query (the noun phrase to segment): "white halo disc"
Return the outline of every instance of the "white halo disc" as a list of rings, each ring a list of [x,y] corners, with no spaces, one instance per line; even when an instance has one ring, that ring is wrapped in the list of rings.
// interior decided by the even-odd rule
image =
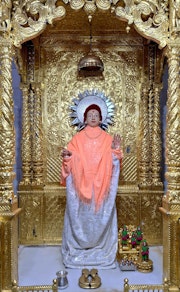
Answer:
[[[84,124],[84,113],[87,107],[91,105],[91,104],[95,104],[99,106],[101,110],[102,118],[102,123],[104,122],[106,118],[108,113],[108,109],[105,101],[101,98],[97,96],[91,95],[89,95],[83,98],[82,98],[77,106],[77,114],[78,118],[82,124],[83,122]]]

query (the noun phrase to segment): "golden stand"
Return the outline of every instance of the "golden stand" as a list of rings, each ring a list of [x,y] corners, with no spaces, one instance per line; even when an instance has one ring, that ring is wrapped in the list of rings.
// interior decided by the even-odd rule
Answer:
[[[153,262],[150,260],[146,261],[139,261],[137,264],[137,270],[140,272],[147,273],[152,271],[153,269]]]

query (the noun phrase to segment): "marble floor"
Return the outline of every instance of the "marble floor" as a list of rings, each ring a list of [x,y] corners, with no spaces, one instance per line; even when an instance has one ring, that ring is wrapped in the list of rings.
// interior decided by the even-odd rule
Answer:
[[[53,282],[51,281],[56,278],[56,272],[64,268],[61,257],[61,246],[19,246],[19,285],[42,285],[46,284],[49,285]],[[98,269],[98,273],[101,279],[102,285],[97,289],[92,289],[92,291],[105,292],[118,292],[123,291],[124,279],[128,278],[130,284],[162,284],[163,280],[162,260],[163,256],[163,246],[151,246],[149,256],[153,263],[153,271],[149,273],[143,273],[136,271],[121,271],[117,264],[117,268],[109,270],[102,270]],[[67,288],[62,291],[69,292],[79,292],[86,291],[91,289],[85,289],[79,288],[78,281],[81,275],[81,269],[66,269],[69,284]]]

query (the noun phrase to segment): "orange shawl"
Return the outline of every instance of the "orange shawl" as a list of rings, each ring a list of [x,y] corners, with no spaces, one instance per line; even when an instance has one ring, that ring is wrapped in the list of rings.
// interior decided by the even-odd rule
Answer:
[[[71,171],[72,174],[74,185],[78,195],[81,200],[88,203],[91,202],[93,194],[95,201],[96,209],[98,209],[104,199],[108,194],[112,173],[112,152],[117,155],[120,160],[122,158],[122,154],[121,150],[115,150],[111,149],[112,141],[112,136],[111,136],[99,127],[94,127],[86,126],[86,128],[75,135],[69,143],[67,149],[72,152],[72,156],[68,158],[64,158],[63,161],[61,177],[61,181],[65,186],[65,180]]]

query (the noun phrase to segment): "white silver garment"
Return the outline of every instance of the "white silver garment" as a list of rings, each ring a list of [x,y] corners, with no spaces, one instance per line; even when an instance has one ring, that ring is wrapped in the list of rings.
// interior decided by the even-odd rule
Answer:
[[[64,226],[62,244],[62,253],[64,265],[69,268],[98,267],[103,269],[116,268],[116,258],[118,239],[117,217],[115,201],[117,192],[120,167],[120,162],[113,154],[113,171],[109,194],[98,211],[99,212],[95,212],[94,203],[86,204],[80,201],[74,189],[73,183],[71,174],[66,178],[67,192],[67,198],[65,215],[64,220]]]

